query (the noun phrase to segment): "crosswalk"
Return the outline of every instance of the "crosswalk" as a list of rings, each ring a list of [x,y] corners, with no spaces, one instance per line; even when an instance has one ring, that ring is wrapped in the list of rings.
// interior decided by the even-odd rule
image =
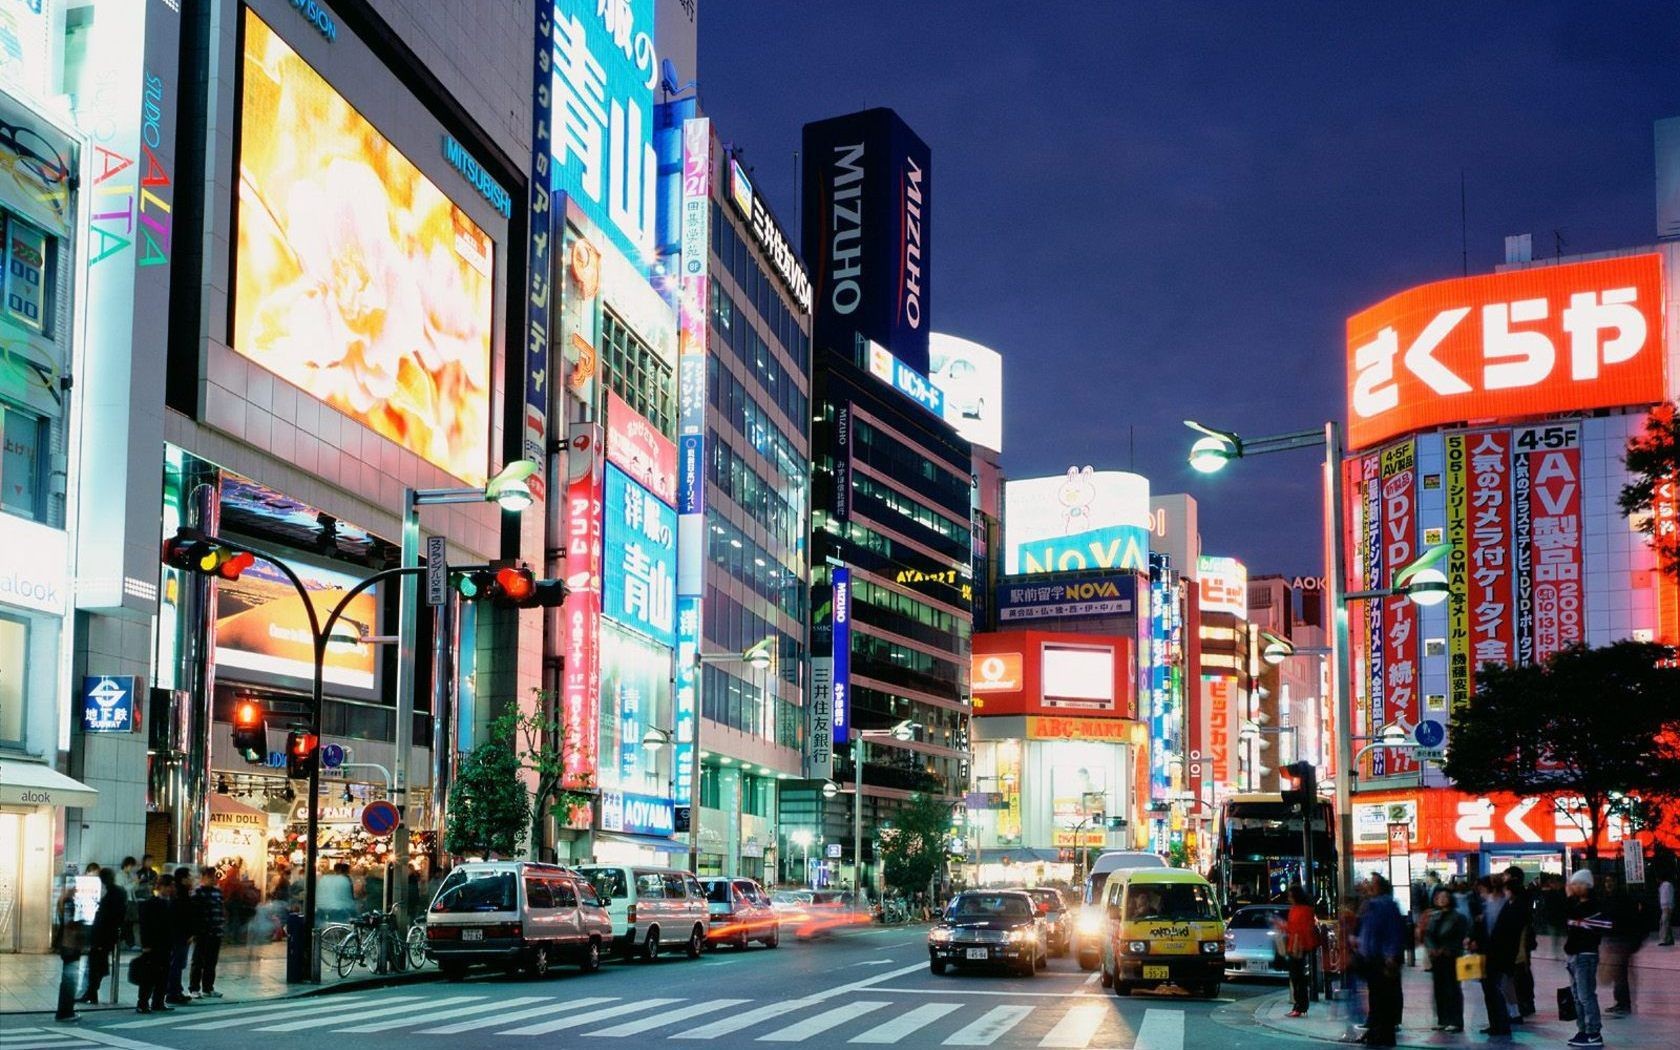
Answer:
[[[742,1043],[885,1046],[1026,1047],[1066,1050],[1099,1047],[1123,1050],[1184,1050],[1185,1018],[1182,1009],[1148,1007],[1131,1023],[1110,998],[1098,994],[1046,997],[1034,1002],[947,1001],[937,993],[919,1001],[868,988],[853,996],[823,996],[773,1001],[727,998],[507,995],[469,989],[449,995],[350,995],[209,1009],[184,1009],[168,1015],[112,1020],[82,1034],[46,1029],[0,1034],[0,1050],[81,1050],[94,1047],[135,1046],[137,1038],[169,1042],[169,1032],[215,1032],[228,1039],[306,1033],[308,1037],[383,1034],[418,1037],[474,1035],[528,1037],[564,1033],[590,1040],[675,1040],[733,1046]]]

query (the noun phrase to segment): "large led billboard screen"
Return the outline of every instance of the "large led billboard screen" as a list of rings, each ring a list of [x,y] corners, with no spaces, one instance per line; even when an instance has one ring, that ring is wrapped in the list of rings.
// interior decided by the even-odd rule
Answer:
[[[1002,358],[1000,354],[980,344],[936,331],[929,337],[929,380],[943,392],[943,416],[966,441],[997,452],[1002,452]]]
[[[1391,436],[1453,423],[1500,421],[1594,408],[1648,405],[1665,399],[1665,370],[1662,256],[1644,254],[1441,281],[1406,290],[1350,318],[1346,326],[1350,448],[1365,449]]]
[[[1095,569],[1148,570],[1149,483],[1146,477],[1128,472],[1094,471],[1090,467],[1070,468],[1065,475],[1009,481],[1005,491],[1005,575],[1025,575]]]
[[[255,14],[246,10],[242,86],[233,349],[260,366],[471,485],[485,482],[488,463],[494,248],[489,236]]]
[[[309,618],[291,582],[267,561],[259,559],[235,580],[218,583],[216,605],[215,660],[220,674],[229,679],[306,689],[313,680],[313,644]],[[329,695],[371,698],[378,695],[378,649],[373,642],[360,640],[379,634],[377,589],[371,588],[354,597],[340,617],[326,651],[322,680]],[[319,617],[323,618],[360,580],[349,573],[288,558],[287,563],[303,582]]]

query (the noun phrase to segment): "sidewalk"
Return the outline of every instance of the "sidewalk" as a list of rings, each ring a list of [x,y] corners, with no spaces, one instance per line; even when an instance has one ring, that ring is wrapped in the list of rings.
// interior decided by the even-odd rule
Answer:
[[[1558,1021],[1554,990],[1569,983],[1562,959],[1549,955],[1543,942],[1533,961],[1538,1012],[1526,1022],[1515,1026],[1512,1039],[1494,1039],[1478,1034],[1488,1024],[1478,984],[1465,984],[1465,1034],[1434,1032],[1433,997],[1429,973],[1418,966],[1403,970],[1404,1014],[1397,1041],[1400,1046],[1428,1048],[1458,1047],[1563,1046],[1576,1031],[1576,1023]],[[1634,1014],[1626,1017],[1604,1016],[1602,1030],[1607,1048],[1674,1047],[1680,1023],[1680,947],[1661,948],[1649,942],[1634,956],[1631,977]],[[1253,1014],[1258,1024],[1294,1036],[1338,1043],[1350,1034],[1344,1002],[1314,1002],[1304,1018],[1288,1018],[1289,996],[1285,991],[1261,1004]],[[1614,1000],[1601,972],[1598,998],[1602,1009]]]
[[[203,1005],[259,1001],[302,996],[361,986],[435,979],[440,975],[430,963],[418,970],[381,975],[359,967],[342,980],[332,971],[330,958],[323,970],[321,983],[288,985],[285,980],[285,943],[273,942],[254,946],[230,945],[223,948],[217,968],[216,990],[224,993],[220,1000],[200,1000]],[[56,1011],[62,963],[57,955],[0,954],[0,1015]],[[135,953],[125,951],[119,963],[113,959],[113,976],[103,983],[98,1007],[79,1003],[77,1009],[84,1014],[120,1008],[131,1011],[135,1006],[135,986],[127,982],[127,968]],[[85,958],[77,965],[79,989],[85,985]],[[112,1005],[113,980],[117,999]]]

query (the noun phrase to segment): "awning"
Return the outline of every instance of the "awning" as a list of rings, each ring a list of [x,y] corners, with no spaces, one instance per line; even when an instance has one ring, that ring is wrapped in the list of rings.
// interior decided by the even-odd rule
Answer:
[[[43,764],[16,760],[0,759],[0,805],[46,806],[57,807],[89,807],[96,803],[98,794],[96,790]]]
[[[225,815],[231,817],[248,817],[261,818],[266,825],[267,815],[266,811],[250,805],[232,796],[218,792],[209,795],[211,815]]]
[[[980,863],[1023,863],[1056,862],[1060,859],[1059,851],[1052,849],[1041,849],[1022,847],[1012,847],[980,850]]]
[[[687,841],[649,835],[613,832],[598,832],[597,837],[601,840],[621,843],[637,847],[670,853],[688,853],[689,845]]]

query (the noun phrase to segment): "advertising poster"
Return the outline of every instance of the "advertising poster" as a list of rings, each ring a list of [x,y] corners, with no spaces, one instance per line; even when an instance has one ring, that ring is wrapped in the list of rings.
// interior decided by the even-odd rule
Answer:
[[[1462,436],[1467,452],[1468,491],[1467,495],[1468,615],[1471,636],[1467,691],[1473,691],[1476,672],[1483,664],[1511,664],[1514,646],[1511,540],[1510,456],[1511,432],[1501,430],[1477,432]]]
[[[1449,589],[1447,604],[1448,624],[1448,713],[1459,711],[1469,701],[1472,682],[1470,624],[1469,491],[1468,434],[1452,432],[1444,438],[1446,540],[1451,546],[1446,567]]]
[[[1532,661],[1541,664],[1561,650],[1585,639],[1581,495],[1581,460],[1579,424],[1567,423],[1520,428],[1512,433],[1517,455],[1527,461],[1530,593],[1532,604]]]
[[[1137,575],[1116,573],[1088,579],[1059,579],[1047,578],[1023,579],[997,587],[998,619],[1005,623],[1050,618],[1073,618],[1124,615],[1132,612],[1135,604]]]
[[[1234,558],[1202,555],[1198,558],[1197,581],[1200,594],[1200,609],[1203,614],[1216,613],[1231,615],[1240,620],[1247,620],[1247,571],[1243,563]]]
[[[216,590],[215,660],[219,676],[234,680],[309,689],[314,677],[314,642],[308,616],[291,582],[270,563],[259,559],[235,581],[220,581]],[[367,699],[378,696],[378,656],[375,644],[353,640],[380,634],[378,586],[358,594],[341,616],[326,650],[323,679],[327,693]],[[287,562],[303,583],[321,620],[361,579],[344,572],[287,558]]]
[[[833,657],[814,657],[811,662],[811,685],[808,704],[806,775],[810,779],[827,780],[833,778],[833,749],[832,726],[833,700]]]
[[[1006,481],[1005,575],[1023,575],[1096,569],[1109,569],[1147,572],[1151,521],[1148,479],[1130,472],[1096,471],[1089,467],[1070,467],[1065,475]]]
[[[692,805],[694,748],[701,708],[702,677],[696,663],[702,641],[704,574],[707,562],[709,532],[705,526],[705,437],[710,225],[710,122],[703,118],[689,118],[682,122],[682,177],[680,191],[680,246],[677,350],[678,440],[675,465],[678,544],[676,599],[677,692],[676,697],[676,805]]]
[[[676,601],[676,647],[674,736],[673,757],[675,777],[674,801],[679,806],[691,805],[692,800],[694,752],[699,711],[700,671],[697,661],[699,651],[701,604],[698,598],[679,595]]]
[[[1238,692],[1236,679],[1204,675],[1201,682],[1203,727],[1202,740],[1205,766],[1203,772],[1204,783],[1212,785],[1214,803],[1216,807],[1221,797],[1231,791],[1237,782],[1236,744],[1233,721],[1238,715]]]
[[[602,590],[602,612],[608,619],[641,632],[667,647],[675,646],[676,531],[677,513],[610,463],[604,471],[604,496]]]
[[[676,505],[678,487],[676,446],[639,413],[614,392],[606,391],[606,460],[621,469],[632,480],[669,505]]]
[[[943,416],[964,440],[997,452],[1002,452],[1003,360],[999,353],[980,344],[936,331],[930,335],[928,379],[943,393]]]
[[[567,746],[562,785],[570,789],[595,788],[600,755],[599,748],[597,689],[599,678],[598,638],[601,624],[602,549],[602,473],[598,428],[588,427],[573,437],[567,459],[573,475],[568,483],[565,534],[567,595],[561,610],[563,660],[561,710]]]
[[[832,727],[834,744],[847,743],[851,726],[850,711],[850,681],[849,670],[852,596],[852,585],[849,568],[835,567],[831,573],[832,589]]]
[[[1671,476],[1658,484],[1654,492],[1652,537],[1659,551],[1673,551],[1680,542],[1680,476]],[[1657,629],[1655,640],[1662,644],[1680,647],[1680,579],[1659,570],[1654,573],[1657,593]],[[1680,120],[1673,122],[1680,131]]]
[[[233,348],[237,353],[470,485],[483,485],[488,467],[494,248],[491,238],[249,9],[245,18],[234,304]]]
[[[1399,595],[1383,599],[1384,660],[1382,701],[1373,707],[1377,726],[1396,724],[1408,729],[1419,720],[1419,661],[1420,649],[1418,608],[1407,596]],[[1408,441],[1384,450],[1381,455],[1382,493],[1382,561],[1388,577],[1417,558],[1417,479],[1415,442]],[[1379,749],[1373,752],[1373,776],[1405,774],[1416,769],[1415,759],[1406,751]]]
[[[1149,693],[1150,751],[1149,773],[1150,799],[1163,802],[1171,790],[1169,760],[1174,750],[1171,729],[1171,666],[1170,651],[1172,614],[1174,603],[1171,598],[1171,582],[1166,572],[1159,571],[1151,578],[1151,605],[1149,647]]]
[[[1363,533],[1360,547],[1363,570],[1362,590],[1385,586],[1382,499],[1381,456],[1372,453],[1361,460],[1361,491],[1363,498],[1360,521]],[[1363,629],[1368,661],[1366,702],[1361,723],[1354,728],[1372,734],[1380,727],[1385,706],[1386,640],[1383,629],[1383,601],[1366,601],[1364,605]],[[1379,767],[1373,762],[1373,776]]]
[[[599,753],[603,757],[600,779],[602,787],[664,795],[670,781],[666,771],[673,751],[667,749],[650,750],[641,744],[649,728],[670,726],[672,665],[670,651],[606,622],[599,634],[601,715]]]

